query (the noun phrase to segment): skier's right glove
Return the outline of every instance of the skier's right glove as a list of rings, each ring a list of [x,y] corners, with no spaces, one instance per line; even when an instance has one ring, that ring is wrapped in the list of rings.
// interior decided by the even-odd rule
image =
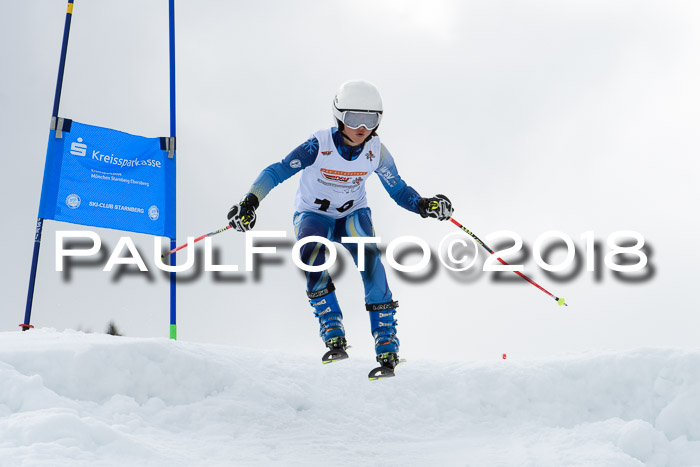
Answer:
[[[249,193],[241,200],[239,204],[233,206],[229,211],[227,217],[229,221],[229,225],[236,230],[242,232],[250,230],[255,226],[256,220],[256,215],[255,210],[259,205],[258,199],[254,194]]]
[[[453,213],[453,209],[452,204],[446,196],[439,194],[431,198],[421,198],[418,205],[419,214],[423,217],[429,217],[436,218],[441,221],[450,219]]]

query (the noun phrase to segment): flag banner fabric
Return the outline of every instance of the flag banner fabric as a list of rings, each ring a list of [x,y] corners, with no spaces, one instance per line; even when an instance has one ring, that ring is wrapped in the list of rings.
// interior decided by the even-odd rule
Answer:
[[[57,138],[55,129],[50,132],[39,211],[39,217],[83,225],[107,228],[175,238],[176,228],[176,185],[175,154],[170,158],[167,150],[161,149],[161,138],[148,138],[71,121],[67,129],[62,129],[62,137]]]

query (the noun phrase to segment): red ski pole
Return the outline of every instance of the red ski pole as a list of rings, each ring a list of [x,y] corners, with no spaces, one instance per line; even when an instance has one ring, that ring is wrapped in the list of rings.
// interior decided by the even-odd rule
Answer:
[[[219,230],[215,231],[209,233],[196,238],[193,243],[195,243],[207,237],[209,237],[225,231],[232,227],[228,224],[226,227]],[[166,253],[161,256],[161,259],[164,259],[168,256],[186,247],[189,243],[186,243],[174,249],[173,249]]]
[[[512,271],[551,297],[557,302],[559,306],[563,305],[568,306],[565,302],[565,298],[560,298],[555,296],[525,275],[518,271]],[[449,219],[458,227],[468,234],[482,246],[491,254],[493,255],[494,251],[481,240],[472,232],[468,229],[463,226],[457,221],[453,218]],[[496,259],[504,265],[509,265],[502,258],[498,257]]]

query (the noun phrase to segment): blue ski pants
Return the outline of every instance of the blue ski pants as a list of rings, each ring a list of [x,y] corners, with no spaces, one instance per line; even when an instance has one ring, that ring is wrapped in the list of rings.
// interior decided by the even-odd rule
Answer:
[[[337,219],[314,212],[294,213],[294,220],[295,233],[297,240],[311,236],[317,236],[324,237],[334,242],[340,243],[342,237],[364,237],[375,236],[371,218],[371,212],[369,208],[361,208],[345,217]],[[385,270],[380,257],[380,251],[375,244],[365,244],[365,267],[361,274],[364,287],[366,304],[380,304],[392,302],[392,295],[387,282]],[[308,265],[317,265],[324,264],[326,259],[326,248],[322,243],[310,242],[302,247],[300,253],[302,262]],[[314,292],[323,289],[331,284],[332,280],[327,270],[317,272],[305,272],[307,281],[307,291]],[[356,266],[358,262],[358,244],[341,243],[350,253]]]

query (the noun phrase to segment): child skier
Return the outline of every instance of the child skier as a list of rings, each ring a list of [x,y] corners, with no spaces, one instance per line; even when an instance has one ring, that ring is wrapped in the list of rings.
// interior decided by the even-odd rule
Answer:
[[[421,216],[447,220],[453,212],[450,200],[442,195],[424,199],[399,176],[392,156],[381,142],[377,132],[383,113],[381,97],[375,86],[366,81],[356,80],[343,83],[334,98],[332,109],[337,126],[317,131],[281,161],[269,166],[262,171],[240,203],[231,207],[227,217],[232,228],[242,232],[252,229],[256,221],[256,209],[271,189],[302,170],[302,174],[296,197],[293,221],[297,240],[310,236],[320,236],[339,243],[342,237],[363,237],[374,236],[370,210],[366,202],[365,181],[374,172],[378,174],[384,187],[395,202],[404,208]],[[364,286],[366,308],[369,313],[379,367],[370,372],[370,379],[393,376],[398,360],[399,340],[396,335],[395,315],[398,302],[393,301],[377,246],[369,243],[365,247],[365,265],[361,274]],[[330,350],[323,356],[323,364],[346,358],[347,342],[342,321],[342,313],[335,294],[335,289],[328,270],[306,273],[308,298],[320,325],[320,336]],[[325,247],[320,243],[310,242],[301,247],[300,256],[305,264],[314,266],[325,263]],[[342,243],[358,265],[358,244]]]

